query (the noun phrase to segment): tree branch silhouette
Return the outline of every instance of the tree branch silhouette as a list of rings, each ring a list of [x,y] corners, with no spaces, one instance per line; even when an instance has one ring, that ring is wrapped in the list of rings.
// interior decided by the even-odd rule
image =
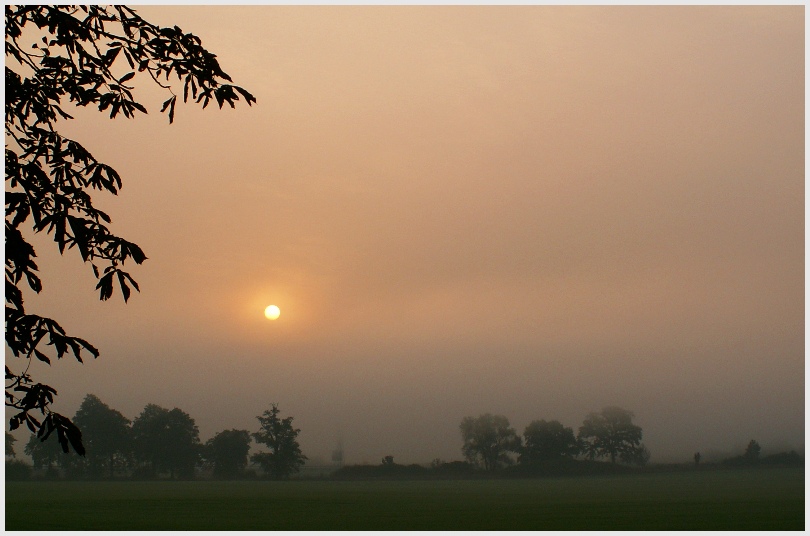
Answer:
[[[99,161],[81,144],[58,133],[55,123],[74,118],[61,108],[64,101],[80,107],[94,106],[112,119],[122,114],[129,119],[148,110],[132,97],[133,86],[126,83],[145,71],[155,84],[171,93],[160,109],[173,122],[177,97],[170,84],[171,74],[183,85],[183,103],[191,99],[205,108],[213,98],[221,109],[226,102],[233,108],[241,96],[251,106],[257,99],[243,88],[227,83],[233,81],[220,67],[215,55],[203,48],[200,39],[176,26],[163,28],[146,21],[126,6],[6,6],[5,10],[6,40],[6,87],[5,130],[7,138],[5,155],[6,343],[14,357],[28,361],[20,374],[6,366],[6,405],[19,411],[10,418],[11,431],[24,424],[44,441],[55,431],[64,452],[84,453],[80,430],[67,418],[51,410],[56,389],[34,381],[28,372],[33,358],[49,364],[54,354],[58,360],[68,353],[82,363],[82,352],[98,358],[99,350],[83,338],[68,335],[56,320],[28,313],[24,308],[23,287],[38,293],[42,290],[35,250],[22,231],[51,235],[60,253],[76,248],[83,262],[91,265],[102,302],[111,298],[117,285],[126,303],[138,284],[124,268],[127,259],[138,265],[148,259],[140,247],[110,231],[111,217],[93,205],[90,193],[105,192],[117,195],[123,184],[114,168]],[[110,69],[122,56],[131,70],[119,78]],[[36,419],[31,413],[39,412],[45,419]],[[51,345],[50,356],[42,348]]]

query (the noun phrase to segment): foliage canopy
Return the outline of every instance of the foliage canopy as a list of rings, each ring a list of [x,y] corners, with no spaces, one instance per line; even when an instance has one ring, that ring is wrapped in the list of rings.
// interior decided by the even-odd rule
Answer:
[[[16,453],[14,449],[13,444],[18,440],[8,432],[5,432],[5,456],[12,458],[16,457]]]
[[[255,454],[251,457],[252,461],[261,465],[265,472],[275,479],[286,479],[293,473],[297,473],[307,458],[301,451],[297,438],[300,430],[292,427],[292,417],[280,418],[277,404],[272,404],[270,410],[264,411],[262,415],[257,417],[261,425],[259,432],[252,434],[256,442],[268,447],[269,452],[262,452]]]
[[[745,451],[743,457],[746,461],[753,464],[754,463],[758,463],[761,451],[761,448],[758,442],[752,439],[747,446]]]
[[[521,450],[520,463],[556,459],[563,457],[573,457],[579,453],[579,445],[576,439],[572,428],[563,426],[559,421],[536,420],[530,423],[524,431],[524,444]]]
[[[106,471],[112,477],[117,466],[123,466],[132,453],[130,421],[118,411],[111,408],[94,395],[88,393],[72,420],[83,432],[83,442],[87,450],[86,461],[90,475],[97,476]]]
[[[499,466],[514,463],[509,453],[516,453],[520,451],[520,438],[505,416],[488,414],[483,414],[476,418],[472,417],[465,417],[460,424],[460,429],[463,441],[462,452],[470,463],[483,466],[488,471],[496,470]]]
[[[251,435],[249,431],[245,430],[230,429],[221,431],[206,442],[203,456],[213,465],[213,474],[219,478],[234,478],[247,467],[248,455],[250,449]]]
[[[633,413],[618,407],[612,406],[604,408],[600,413],[590,413],[585,419],[579,430],[578,438],[581,443],[584,454],[591,459],[598,457],[609,457],[612,463],[616,462],[617,458],[626,463],[635,463],[643,465],[649,457],[649,453],[641,442],[642,438],[642,428],[632,423]]]
[[[136,75],[146,76],[170,94],[161,109],[173,122],[177,97],[170,84],[175,78],[182,86],[184,103],[190,99],[205,108],[213,99],[221,108],[226,102],[232,107],[241,97],[250,105],[256,99],[233,81],[220,67],[215,55],[203,48],[198,37],[175,27],[160,27],[146,21],[126,6],[5,6],[6,95],[5,116],[6,149],[5,158],[6,343],[14,357],[24,360],[17,372],[6,366],[6,406],[16,410],[9,423],[11,431],[24,424],[43,441],[55,431],[63,452],[69,452],[69,445],[82,456],[85,450],[79,428],[67,418],[50,409],[57,389],[34,381],[29,372],[33,359],[47,363],[71,353],[81,363],[83,353],[97,357],[100,351],[83,338],[68,335],[57,321],[25,311],[23,295],[24,286],[38,294],[42,289],[34,248],[23,231],[50,235],[61,254],[73,248],[92,269],[101,301],[112,297],[116,284],[126,302],[138,284],[124,268],[126,261],[142,264],[147,258],[139,246],[112,233],[110,216],[93,206],[91,193],[106,192],[116,195],[123,185],[120,176],[112,166],[99,161],[81,144],[58,133],[57,121],[73,119],[66,107],[94,107],[114,118],[122,114],[129,119],[148,110],[134,99],[131,86]],[[45,418],[41,421],[32,415],[36,410]]]
[[[169,471],[171,478],[179,477],[190,478],[199,460],[202,446],[199,439],[199,431],[194,419],[178,408],[169,410],[154,404],[148,404],[141,413],[133,422],[131,427],[136,457],[141,461],[146,463],[151,475]]]

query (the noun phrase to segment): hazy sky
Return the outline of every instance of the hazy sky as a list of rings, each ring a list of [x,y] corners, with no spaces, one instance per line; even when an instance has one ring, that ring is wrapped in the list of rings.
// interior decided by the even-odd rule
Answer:
[[[576,430],[588,412],[616,404],[634,412],[654,461],[689,461],[694,451],[741,451],[752,437],[766,450],[804,447],[804,99],[804,7],[280,7],[147,7],[137,9],[147,20],[197,34],[234,80],[257,96],[258,105],[221,110],[179,106],[173,126],[157,110],[168,95],[149,88],[149,78],[136,77],[137,93],[151,113],[131,121],[88,111],[60,128],[121,173],[125,186],[117,198],[96,196],[118,233],[142,246],[150,260],[132,271],[143,290],[127,304],[98,302],[91,271],[73,254],[60,259],[53,245],[39,246],[45,291],[27,302],[31,311],[58,319],[69,333],[89,339],[102,351],[100,359],[80,365],[66,358],[51,368],[36,362],[34,373],[60,390],[55,409],[71,416],[87,392],[134,419],[146,403],[181,408],[197,420],[203,442],[224,428],[258,429],[255,417],[275,401],[300,429],[303,452],[324,460],[342,437],[348,463],[377,462],[387,454],[401,463],[462,459],[459,423],[465,415],[505,414],[520,433],[532,419],[557,419]],[[280,319],[268,322],[261,313],[269,303],[281,307]]]

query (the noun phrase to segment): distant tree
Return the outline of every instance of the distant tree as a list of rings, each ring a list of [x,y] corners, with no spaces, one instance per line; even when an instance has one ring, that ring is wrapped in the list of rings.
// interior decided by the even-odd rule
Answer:
[[[524,463],[576,456],[579,452],[579,445],[572,428],[563,426],[559,421],[536,420],[528,425],[523,434],[524,442],[519,461]]]
[[[339,466],[343,465],[344,454],[343,450],[342,441],[340,441],[336,449],[332,451],[331,457],[331,461]]]
[[[199,462],[201,447],[198,428],[193,418],[178,408],[168,410],[154,404],[148,404],[132,424],[133,444],[136,458],[149,464],[152,476],[164,472],[169,472],[171,478],[179,477],[184,478],[192,478],[195,465]]]
[[[701,458],[701,454],[699,452],[695,452],[694,457],[694,462],[696,466],[698,466],[700,462]]]
[[[492,471],[503,465],[514,463],[509,453],[517,453],[520,449],[520,438],[505,416],[488,414],[484,414],[477,417],[465,417],[460,424],[460,429],[463,441],[462,452],[469,462],[483,467],[486,471]]]
[[[86,450],[86,463],[91,476],[98,476],[106,471],[109,476],[113,477],[116,466],[121,466],[125,464],[132,451],[130,421],[119,412],[111,408],[94,395],[88,393],[72,420],[83,432],[83,440]]]
[[[752,464],[756,464],[759,460],[761,448],[757,441],[752,439],[747,446],[743,456],[746,462]]]
[[[24,307],[22,279],[36,294],[42,290],[34,248],[22,232],[51,234],[60,253],[75,248],[84,263],[90,262],[102,301],[111,298],[116,280],[125,301],[138,285],[123,268],[128,259],[139,265],[147,258],[139,246],[111,233],[111,218],[93,205],[90,193],[97,190],[116,194],[123,184],[115,169],[99,161],[79,143],[58,133],[56,121],[74,119],[63,106],[96,107],[113,118],[121,114],[129,118],[148,110],[134,99],[132,81],[136,76],[151,80],[170,94],[161,109],[172,123],[177,97],[170,85],[170,74],[182,83],[184,103],[190,98],[206,107],[211,100],[233,107],[240,94],[249,105],[256,99],[242,88],[226,83],[232,79],[221,69],[215,55],[202,48],[200,39],[176,26],[163,28],[147,22],[126,6],[5,5],[5,122],[6,144],[5,161],[6,343],[13,356],[26,361],[15,371],[6,365],[6,406],[15,410],[9,421],[11,431],[23,424],[45,439],[55,431],[64,453],[72,446],[78,454],[85,454],[80,430],[67,418],[50,410],[57,389],[34,381],[29,371],[33,359],[48,363],[69,353],[82,362],[82,350],[96,358],[100,352],[86,340],[68,335],[55,320],[27,312]],[[46,345],[53,348],[50,356],[44,352]],[[31,415],[38,410],[43,421]]]
[[[389,455],[382,458],[381,465],[386,466],[391,466],[395,465],[394,461],[394,457],[390,455]]]
[[[461,477],[468,476],[475,472],[476,466],[466,461],[460,461],[442,462],[440,459],[438,464],[431,464],[431,468],[435,473],[450,477]]]
[[[644,458],[645,448],[641,446],[642,428],[632,423],[633,413],[618,407],[607,407],[598,413],[592,413],[587,416],[579,430],[578,438],[587,457],[591,459],[598,457],[609,457],[612,463],[616,463],[618,458],[627,463],[638,463]]]
[[[30,465],[22,460],[14,459],[7,459],[5,462],[5,481],[22,481],[29,480],[31,475],[32,469]]]
[[[804,458],[794,450],[787,452],[781,452],[764,457],[759,461],[763,464],[788,466],[797,467],[804,467]]]
[[[15,437],[8,432],[5,432],[5,456],[12,458],[16,457],[16,454],[13,445],[17,440]]]
[[[247,466],[251,440],[251,433],[246,430],[231,429],[222,431],[206,442],[204,452],[204,457],[213,464],[214,475],[219,478],[233,478],[240,474]]]
[[[24,453],[31,457],[33,467],[36,469],[53,469],[60,466],[64,466],[66,463],[67,454],[63,452],[60,445],[56,442],[50,441],[43,442],[36,435],[32,434],[29,439],[24,448]]]
[[[260,430],[252,435],[257,443],[267,446],[270,452],[261,452],[253,455],[251,459],[262,466],[263,470],[274,479],[286,479],[293,473],[297,473],[307,458],[302,453],[297,439],[300,429],[293,428],[292,423],[293,417],[280,418],[277,404],[272,404],[271,409],[265,411],[262,415],[257,417],[260,423]]]
[[[633,448],[627,449],[620,454],[620,459],[624,464],[637,465],[643,467],[648,463],[651,456],[649,449],[642,443]]]

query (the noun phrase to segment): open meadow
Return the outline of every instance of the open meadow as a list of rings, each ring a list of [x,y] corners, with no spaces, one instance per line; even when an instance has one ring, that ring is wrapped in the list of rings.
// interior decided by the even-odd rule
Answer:
[[[543,479],[381,481],[270,481],[100,482],[6,482],[6,530],[448,530],[650,530],[804,530],[804,469],[763,468],[744,470],[687,471],[670,473]]]

